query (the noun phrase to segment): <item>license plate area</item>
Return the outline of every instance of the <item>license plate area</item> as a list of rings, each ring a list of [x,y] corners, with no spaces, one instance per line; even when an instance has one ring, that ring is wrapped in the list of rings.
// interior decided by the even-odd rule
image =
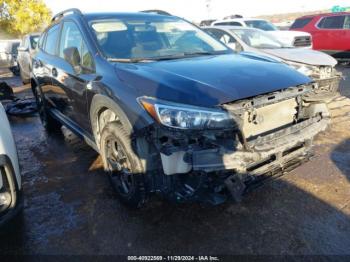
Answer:
[[[243,133],[246,139],[273,132],[275,130],[290,124],[294,122],[295,117],[297,113],[297,108],[298,104],[295,98],[291,98],[274,104],[267,105],[253,110],[246,111],[243,115]]]

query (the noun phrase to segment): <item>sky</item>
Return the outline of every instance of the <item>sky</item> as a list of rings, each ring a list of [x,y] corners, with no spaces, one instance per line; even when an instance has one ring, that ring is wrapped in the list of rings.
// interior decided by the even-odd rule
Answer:
[[[303,11],[309,11],[330,9],[336,5],[350,7],[350,0],[237,0],[149,0],[63,0],[44,0],[53,13],[57,13],[65,9],[72,8],[78,8],[84,12],[88,12],[113,11],[117,12],[138,11],[148,9],[159,9],[167,11],[177,16],[183,17],[189,20],[197,22],[204,19],[213,18],[222,18],[225,16],[233,14],[240,14],[246,17],[252,16]],[[206,7],[210,1],[210,8]]]

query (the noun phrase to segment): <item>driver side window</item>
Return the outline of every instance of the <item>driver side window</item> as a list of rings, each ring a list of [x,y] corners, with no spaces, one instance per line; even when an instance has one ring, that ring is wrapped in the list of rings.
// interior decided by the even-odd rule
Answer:
[[[61,36],[59,52],[59,56],[71,64],[76,74],[83,74],[92,73],[94,70],[94,64],[93,59],[84,41],[80,31],[77,26],[74,22],[64,22]]]

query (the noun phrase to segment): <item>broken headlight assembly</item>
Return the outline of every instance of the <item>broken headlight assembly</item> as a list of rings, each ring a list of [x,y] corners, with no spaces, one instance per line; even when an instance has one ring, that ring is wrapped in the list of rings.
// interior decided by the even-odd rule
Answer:
[[[194,106],[174,103],[166,101],[149,98],[142,97],[138,99],[138,100],[149,114],[159,123],[165,126],[178,129],[226,129],[234,127],[234,122],[232,118],[226,111],[219,109],[205,108]]]
[[[319,69],[318,68],[318,67],[310,65],[288,61],[286,63],[293,68],[299,72],[305,75],[310,77],[315,74],[315,70]]]

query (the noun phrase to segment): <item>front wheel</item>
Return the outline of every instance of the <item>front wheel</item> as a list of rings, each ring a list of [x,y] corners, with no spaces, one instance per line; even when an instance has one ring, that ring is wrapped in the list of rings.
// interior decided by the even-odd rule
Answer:
[[[48,133],[52,133],[57,132],[61,130],[61,123],[54,119],[49,112],[48,108],[47,103],[43,94],[40,87],[36,85],[34,94],[35,96],[37,107],[40,119],[44,127]]]
[[[104,127],[101,134],[100,145],[100,150],[104,165],[105,170],[107,171],[112,185],[122,202],[132,207],[140,207],[146,202],[146,191],[144,177],[141,161],[135,153],[132,147],[132,142],[129,134],[125,130],[121,124],[117,122],[111,122]]]

